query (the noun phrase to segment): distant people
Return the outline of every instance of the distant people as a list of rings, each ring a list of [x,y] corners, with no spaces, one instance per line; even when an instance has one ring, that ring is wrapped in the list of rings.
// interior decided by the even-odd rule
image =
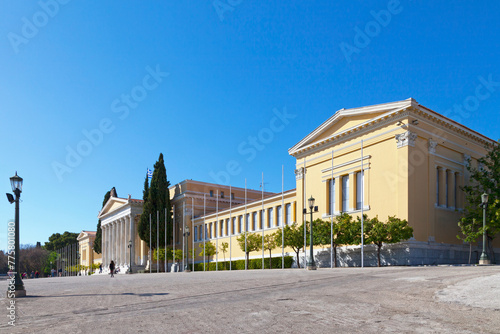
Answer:
[[[102,274],[102,263],[100,263],[99,266],[99,273]]]
[[[114,276],[115,264],[113,260],[111,260],[109,267],[111,274],[112,279]]]
[[[59,277],[62,277],[62,268],[59,268],[58,273],[59,273]]]
[[[51,277],[55,277],[56,273],[56,271],[53,267],[51,270]]]
[[[31,277],[33,280],[34,276],[34,270],[33,272],[32,270],[30,278]]]
[[[39,278],[39,272],[37,271],[35,271],[35,278]]]

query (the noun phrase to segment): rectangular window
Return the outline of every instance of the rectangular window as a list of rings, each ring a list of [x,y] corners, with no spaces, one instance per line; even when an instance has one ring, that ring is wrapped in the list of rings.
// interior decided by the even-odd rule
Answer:
[[[458,177],[458,173],[454,173],[454,202],[455,208],[458,208],[457,195],[457,189]]]
[[[329,214],[332,215],[334,214],[335,210],[335,179],[330,179],[328,185],[329,183]]]
[[[252,216],[253,215],[252,229],[254,232],[257,228],[257,223],[258,225],[257,218],[258,220],[257,216],[257,212],[253,212]]]
[[[196,227],[195,226],[194,233],[194,241],[196,242],[198,237],[198,233],[196,232],[198,232],[198,228]]]
[[[224,220],[222,220],[219,222],[220,226],[220,231],[219,236],[222,237],[223,235]]]
[[[236,226],[235,228],[236,222],[236,217],[233,217],[232,220],[233,220],[232,223],[232,229],[231,234],[234,234],[232,235],[236,234],[236,229],[235,231]]]
[[[347,212],[349,209],[349,175],[346,175],[342,177],[342,212]]]
[[[291,214],[291,203],[289,203],[285,205],[285,224],[290,226],[292,217]]]
[[[246,232],[250,231],[249,222],[250,218],[250,214],[246,214],[245,225],[245,232]]]
[[[446,197],[445,201],[446,207],[449,207],[449,173],[447,169],[445,172],[445,193]]]
[[[212,223],[209,223],[208,236],[209,239],[213,238],[212,237],[212,232],[213,234],[212,229]]]
[[[213,190],[210,190],[210,197],[213,197]]]
[[[273,223],[273,208],[269,208],[268,211],[268,226],[266,227],[270,228],[274,226]]]
[[[225,192],[221,191],[220,196],[222,198],[224,198],[224,193]]]
[[[438,168],[436,168],[436,205],[439,206],[439,193],[440,195],[439,182],[440,184],[439,179],[440,169]]]
[[[234,200],[235,198],[234,193],[231,193],[231,200]]]
[[[282,212],[282,208],[283,207],[279,206],[277,208],[277,226],[282,226],[282,217],[283,219]]]
[[[241,233],[242,232],[243,224],[243,216],[240,215],[238,218],[238,233]]]
[[[361,210],[363,202],[363,188],[364,176],[362,172],[357,172],[356,175],[356,208],[357,210]]]
[[[264,224],[265,210],[260,210],[260,229],[264,229]]]
[[[205,240],[208,240],[208,224],[205,224]]]
[[[218,233],[218,229],[217,225],[218,227],[218,223],[217,221],[213,223],[214,225],[213,234],[214,232],[214,238],[217,238],[218,236],[217,231]]]
[[[203,240],[203,229],[202,231],[203,225],[199,225],[198,228],[199,240]]]
[[[229,223],[230,225],[229,219],[226,219],[225,225],[226,223],[225,230],[225,235],[228,236],[229,232],[228,234],[229,227]]]

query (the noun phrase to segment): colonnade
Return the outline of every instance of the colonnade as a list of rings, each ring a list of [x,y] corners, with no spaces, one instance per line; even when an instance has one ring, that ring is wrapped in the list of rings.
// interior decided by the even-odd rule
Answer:
[[[106,269],[112,259],[115,263],[115,267],[127,267],[130,263],[133,267],[135,264],[135,253],[136,235],[135,220],[132,215],[128,215],[110,222],[100,227],[102,228],[103,259],[103,265]],[[132,248],[131,250],[132,256],[130,259],[130,251],[128,247],[130,239],[132,242]]]

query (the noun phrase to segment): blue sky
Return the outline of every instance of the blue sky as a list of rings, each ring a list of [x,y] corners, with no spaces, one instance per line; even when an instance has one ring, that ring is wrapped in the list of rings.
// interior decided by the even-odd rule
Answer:
[[[246,177],[249,187],[258,189],[262,171],[265,175],[266,190],[281,191],[281,165],[285,171],[285,189],[295,188],[294,160],[286,151],[339,109],[401,100],[412,97],[422,104],[494,139],[498,139],[500,88],[499,3],[495,1],[470,2],[402,1],[276,1],[257,4],[248,0],[186,1],[111,1],[101,3],[72,0],[44,0],[38,1],[5,1],[0,16],[0,146],[0,184],[5,193],[10,191],[9,179],[17,171],[24,180],[21,208],[21,244],[44,243],[53,232],[95,230],[103,196],[113,185],[121,197],[141,198],[146,167],[152,168],[161,151],[165,157],[168,178],[172,184],[188,179],[212,182],[220,181],[243,187]],[[5,225],[0,231],[0,249],[6,249],[8,220],[14,218],[14,207],[4,198],[0,203],[0,219]],[[229,170],[234,175],[223,177]]]

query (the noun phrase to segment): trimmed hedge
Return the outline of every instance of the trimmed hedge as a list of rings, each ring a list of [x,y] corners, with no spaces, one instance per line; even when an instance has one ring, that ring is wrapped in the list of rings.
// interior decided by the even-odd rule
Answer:
[[[248,269],[262,269],[262,259],[250,259],[248,263]],[[245,270],[245,260],[237,260],[235,261],[231,261],[231,270]],[[271,259],[272,265],[272,269],[282,269],[282,257],[275,257]],[[284,268],[291,268],[294,261],[293,256],[284,256],[285,263]],[[218,262],[218,270],[229,270],[229,260],[224,262]],[[209,271],[216,271],[216,262],[211,262],[209,263],[205,263],[205,268]],[[204,265],[203,263],[196,263],[194,266],[194,271],[203,271]],[[264,268],[269,270],[269,258],[264,258]],[[193,270],[193,265],[194,264],[190,264],[191,270]]]

